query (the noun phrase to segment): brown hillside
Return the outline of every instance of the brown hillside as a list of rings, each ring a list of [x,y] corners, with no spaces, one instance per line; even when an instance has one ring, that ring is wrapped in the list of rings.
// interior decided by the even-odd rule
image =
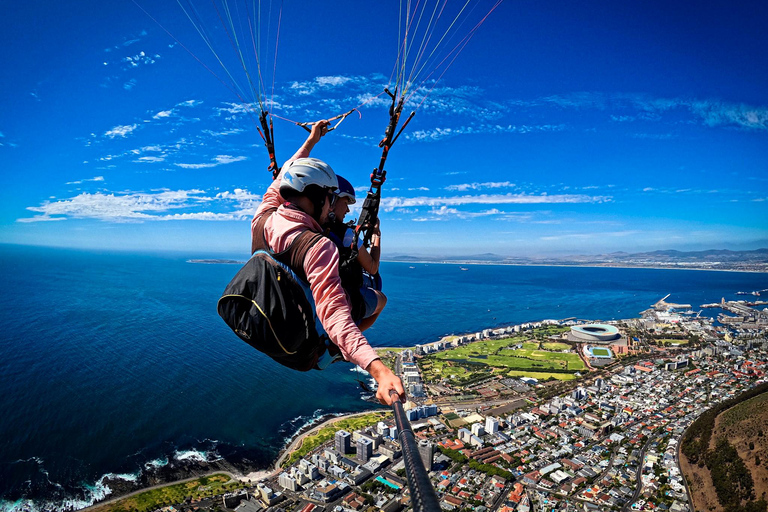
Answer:
[[[751,473],[754,482],[756,499],[764,498],[768,501],[768,393],[764,393],[722,413],[717,417],[713,434],[710,444],[710,448],[714,447],[716,438],[725,437],[737,450],[739,455]]]
[[[693,502],[693,510],[698,512],[711,511],[715,511],[719,512],[723,510],[718,501],[709,471],[702,463],[702,467],[690,464],[686,456],[680,451],[680,464],[681,470],[688,484]]]
[[[755,500],[763,497],[768,501],[768,393],[764,393],[731,408],[718,415],[708,449],[714,449],[718,438],[725,437],[736,449],[752,476],[755,488]],[[685,456],[681,452],[680,457],[681,469],[689,485],[696,511],[722,512],[723,508],[718,501],[709,471],[702,461],[702,467],[690,464]]]

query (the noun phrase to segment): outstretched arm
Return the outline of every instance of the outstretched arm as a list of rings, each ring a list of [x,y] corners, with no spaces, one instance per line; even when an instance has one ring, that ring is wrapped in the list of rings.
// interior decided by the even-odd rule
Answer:
[[[280,195],[279,190],[282,175],[282,171],[273,181],[270,185],[262,198],[262,202],[255,212],[251,225],[252,233],[252,245],[254,235],[253,230],[255,229],[257,220],[262,214],[266,210],[279,207],[284,201]],[[308,157],[313,148],[323,135],[324,136],[330,123],[324,119],[315,123],[307,139],[287,163],[299,158]]]
[[[329,120],[320,120],[313,124],[309,135],[306,140],[293,156],[288,160],[289,162],[297,159],[309,157],[312,150],[317,143],[328,131],[330,124]]]

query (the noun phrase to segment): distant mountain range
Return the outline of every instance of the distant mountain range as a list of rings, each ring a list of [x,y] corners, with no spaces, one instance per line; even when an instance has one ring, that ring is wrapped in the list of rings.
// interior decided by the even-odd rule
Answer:
[[[391,261],[410,262],[485,263],[521,265],[563,265],[586,266],[617,266],[710,269],[768,271],[768,247],[755,250],[745,251],[717,250],[691,251],[663,250],[637,253],[617,252],[607,254],[540,257],[512,257],[489,253],[461,256],[425,256],[395,255],[386,259]]]

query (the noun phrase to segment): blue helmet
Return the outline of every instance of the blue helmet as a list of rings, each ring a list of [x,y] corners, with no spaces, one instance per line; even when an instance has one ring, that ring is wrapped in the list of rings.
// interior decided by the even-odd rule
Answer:
[[[355,204],[356,200],[355,192],[353,187],[351,183],[340,175],[336,175],[338,182],[338,190],[336,190],[337,196],[341,198],[347,198],[349,204]]]

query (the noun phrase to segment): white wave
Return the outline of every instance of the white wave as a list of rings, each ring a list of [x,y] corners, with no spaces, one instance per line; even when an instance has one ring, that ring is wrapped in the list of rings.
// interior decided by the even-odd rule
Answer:
[[[202,451],[194,449],[182,451],[174,451],[173,456],[174,460],[189,462],[211,462],[222,459],[220,455],[213,451]]]
[[[144,468],[148,471],[154,470],[166,466],[170,461],[166,458],[159,459],[158,458],[145,463]]]
[[[37,501],[28,499],[22,499],[15,501],[0,500],[0,512],[69,512],[89,507],[104,499],[113,492],[105,482],[106,478],[118,478],[133,481],[137,479],[136,475],[125,474],[121,475],[107,474],[102,477],[93,485],[84,485],[85,493],[83,497],[69,497],[55,502],[46,500]]]
[[[36,457],[31,457],[27,459],[19,459],[14,462],[14,464],[19,463],[30,462],[34,462],[39,465],[41,465],[45,462],[42,458]]]
[[[107,479],[116,480],[118,479],[123,480],[130,482],[136,482],[141,473],[139,472],[136,473],[126,473],[120,474],[108,473],[101,477],[100,481],[98,482],[102,482]]]
[[[317,409],[311,416],[301,415],[283,424],[283,426],[287,426],[304,418],[308,418],[300,426],[296,428],[294,432],[284,438],[284,445],[288,445],[299,432],[317,423],[322,419],[328,416],[338,417],[343,415],[343,413],[324,413],[322,409]]]

